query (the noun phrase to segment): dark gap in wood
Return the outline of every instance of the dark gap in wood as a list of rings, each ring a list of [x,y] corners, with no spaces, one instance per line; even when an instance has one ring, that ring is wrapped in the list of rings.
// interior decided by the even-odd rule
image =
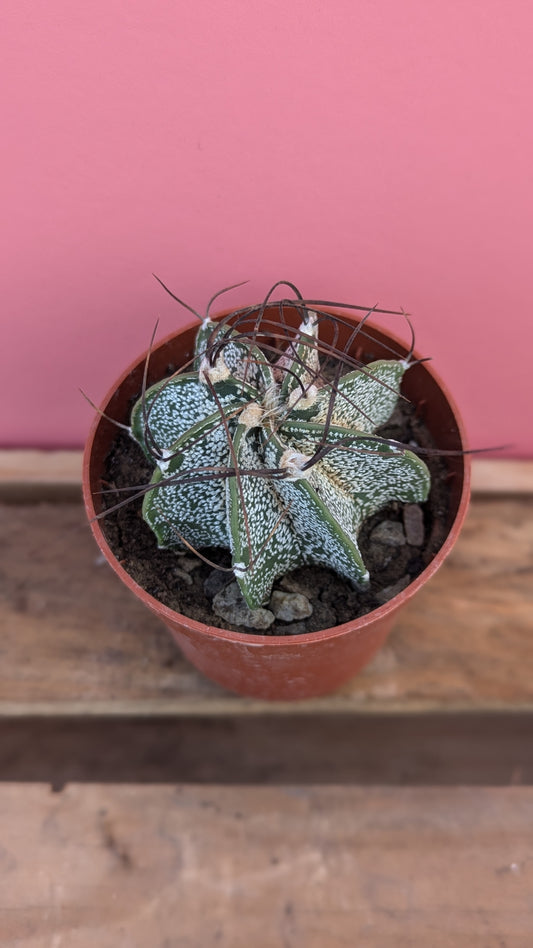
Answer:
[[[0,722],[0,781],[44,782],[59,790],[69,782],[287,785],[291,784],[428,786],[475,785],[496,786],[533,785],[533,714],[445,714],[385,716],[343,715],[277,716],[158,719],[8,719]]]
[[[77,503],[81,506],[82,496],[81,484],[71,483],[67,484],[57,483],[36,483],[19,481],[21,482],[5,482],[0,484],[0,503],[12,506],[30,506],[45,503],[51,503],[59,505]]]

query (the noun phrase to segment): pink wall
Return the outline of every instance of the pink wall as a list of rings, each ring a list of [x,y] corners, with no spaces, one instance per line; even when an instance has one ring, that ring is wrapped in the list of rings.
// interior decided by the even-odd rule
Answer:
[[[162,335],[186,319],[153,280],[152,270],[198,308],[222,285],[248,278],[251,286],[233,295],[235,303],[258,297],[278,278],[293,279],[305,292],[405,308],[414,314],[419,348],[431,356],[462,407],[474,446],[509,444],[507,455],[533,456],[531,272],[533,208],[532,7],[526,0],[227,0],[176,2],[169,0],[95,0],[83,4],[65,0],[4,0],[1,11],[3,115],[3,342],[0,353],[2,389],[0,445],[81,445],[92,413],[77,391],[80,386],[98,400],[127,360],[144,350],[158,314]]]

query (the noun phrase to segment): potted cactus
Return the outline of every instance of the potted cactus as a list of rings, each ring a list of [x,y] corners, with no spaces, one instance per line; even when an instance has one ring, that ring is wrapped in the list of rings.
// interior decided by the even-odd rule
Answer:
[[[456,538],[467,508],[469,475],[460,418],[436,376],[410,347],[369,325],[369,312],[357,307],[305,300],[294,286],[281,281],[260,304],[210,317],[210,303],[205,317],[161,343],[127,370],[108,396],[93,425],[84,459],[84,496],[93,531],[104,554],[127,585],[170,627],[185,654],[208,676],[238,693],[271,698],[301,698],[328,692],[355,673],[382,644],[399,609],[440,565]],[[449,497],[441,516],[433,516],[433,536],[419,560],[418,576],[398,587],[374,609],[333,627],[311,631],[293,618],[305,618],[312,606],[288,579],[298,570],[313,567],[329,570],[363,598],[372,580],[358,539],[371,518],[388,507],[421,513],[434,487],[428,463],[438,456],[437,475]],[[196,554],[218,574],[218,619],[202,623],[162,602],[125,569],[105,532],[112,515],[137,503],[155,546],[191,567],[191,555]],[[126,431],[127,443],[136,446],[149,477],[133,476],[130,483],[101,492],[110,477],[106,462],[116,441],[117,425]],[[430,442],[407,445],[385,428],[401,402],[424,414]],[[274,289],[289,286],[292,298],[272,301]],[[177,585],[188,577],[177,565]],[[212,550],[228,552],[213,562]],[[434,539],[440,521],[441,537]]]

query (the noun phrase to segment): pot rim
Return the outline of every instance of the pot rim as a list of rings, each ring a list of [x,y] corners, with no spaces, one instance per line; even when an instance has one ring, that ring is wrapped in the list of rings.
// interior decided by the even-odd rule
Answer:
[[[90,484],[90,470],[94,443],[102,420],[101,412],[105,412],[113,396],[128,377],[144,363],[147,355],[147,350],[141,356],[133,360],[107,392],[92,422],[84,449],[82,467],[82,482],[83,498],[91,530],[99,548],[108,563],[126,586],[167,624],[179,624],[184,631],[198,632],[220,640],[254,646],[267,645],[274,649],[309,644],[327,639],[331,640],[367,626],[392,614],[409,601],[440,567],[453,548],[466,517],[470,496],[471,470],[471,456],[467,453],[462,454],[463,470],[463,482],[457,510],[446,539],[431,561],[409,585],[381,606],[359,617],[342,624],[325,629],[292,636],[277,636],[258,633],[242,633],[201,623],[164,605],[135,581],[116,558],[107,541],[97,516]],[[423,368],[432,378],[447,402],[453,416],[463,451],[468,450],[464,424],[456,404],[447,387],[431,364],[424,362]],[[166,335],[154,348],[153,352],[199,325],[197,319]],[[368,322],[366,327],[388,338],[394,344],[405,350],[405,343],[388,330]],[[338,312],[333,307],[329,311],[349,320],[346,312]],[[211,316],[213,323],[232,310]],[[420,358],[415,349],[413,359]]]

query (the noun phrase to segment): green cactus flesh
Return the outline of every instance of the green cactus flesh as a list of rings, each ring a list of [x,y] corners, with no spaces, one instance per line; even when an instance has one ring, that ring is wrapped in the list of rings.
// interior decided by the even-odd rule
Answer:
[[[375,431],[389,419],[397,403],[402,377],[409,366],[406,360],[378,360],[327,382],[320,368],[317,314],[304,309],[300,329],[276,360],[256,344],[254,333],[249,341],[228,326],[204,321],[197,334],[193,371],[175,375],[152,386],[133,407],[130,432],[156,466],[143,502],[143,515],[162,547],[188,548],[219,547],[231,549],[233,569],[246,603],[253,610],[269,600],[273,582],[291,569],[307,564],[327,565],[357,585],[366,585],[369,577],[356,540],[363,521],[391,501],[422,502],[428,497],[430,478],[426,464],[410,450],[376,436]]]

